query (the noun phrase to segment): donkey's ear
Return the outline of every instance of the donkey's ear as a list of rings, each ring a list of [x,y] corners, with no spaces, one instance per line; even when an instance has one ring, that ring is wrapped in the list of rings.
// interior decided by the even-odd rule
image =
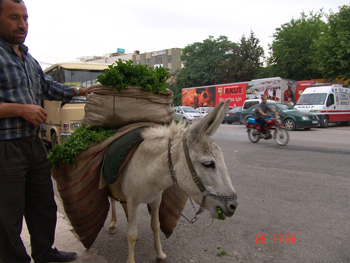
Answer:
[[[224,105],[224,102],[220,102],[212,111],[203,118],[195,122],[190,129],[188,133],[187,137],[189,140],[193,140],[199,137],[204,135],[211,136],[214,134],[222,122],[228,108],[229,104],[229,100],[227,100]]]

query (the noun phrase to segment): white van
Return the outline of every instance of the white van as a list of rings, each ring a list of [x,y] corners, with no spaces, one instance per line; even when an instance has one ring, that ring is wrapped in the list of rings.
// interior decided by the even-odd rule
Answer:
[[[299,110],[303,112],[308,112],[316,114],[320,120],[320,126],[326,128],[330,122],[340,122],[348,126],[350,119],[350,88],[345,88],[338,84],[337,85],[317,86],[318,85],[311,86],[305,89],[301,94],[295,106]]]

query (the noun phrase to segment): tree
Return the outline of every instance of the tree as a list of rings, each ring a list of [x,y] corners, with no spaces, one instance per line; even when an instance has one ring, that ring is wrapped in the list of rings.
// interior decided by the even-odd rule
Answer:
[[[176,106],[181,104],[181,92],[177,87],[175,83],[175,77],[173,77],[168,80],[168,86],[167,88],[171,90],[173,93],[173,105],[177,105]]]
[[[269,65],[274,65],[273,69],[278,76],[298,80],[317,78],[322,77],[321,72],[313,67],[311,57],[315,56],[312,52],[313,50],[311,47],[314,42],[318,40],[326,28],[326,24],[322,19],[324,15],[321,9],[320,11],[315,14],[311,11],[308,17],[303,11],[301,14],[301,18],[297,19],[293,19],[288,23],[283,24],[280,28],[276,28],[276,31],[273,35],[274,39],[269,48],[271,52],[271,56],[269,60]]]
[[[221,36],[215,40],[213,36],[208,36],[210,37],[202,42],[196,42],[183,48],[183,55],[180,57],[184,64],[184,68],[182,68],[176,79],[176,85],[179,89],[189,87],[211,85],[216,84],[218,66],[220,62],[226,60],[230,52],[237,47],[237,43],[233,43],[225,36]]]
[[[217,83],[224,83],[244,81],[248,81],[254,78],[262,64],[262,59],[264,55],[264,50],[259,44],[260,40],[255,37],[253,31],[251,31],[250,36],[247,40],[244,34],[239,41],[238,46],[231,51],[227,60],[221,62],[219,65]]]
[[[314,70],[321,72],[322,76],[327,79],[332,79],[341,78],[348,79],[350,75],[350,6],[345,5],[340,7],[338,13],[331,13],[328,17],[328,23],[325,31],[315,42],[312,48],[313,49],[312,64]]]

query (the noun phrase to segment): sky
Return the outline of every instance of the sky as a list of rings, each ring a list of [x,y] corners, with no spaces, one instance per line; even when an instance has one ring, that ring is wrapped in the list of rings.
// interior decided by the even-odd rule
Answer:
[[[124,48],[126,53],[133,53],[136,49],[142,53],[174,48],[183,48],[195,42],[202,42],[210,36],[217,38],[222,35],[227,36],[230,41],[237,42],[244,35],[248,38],[252,30],[266,52],[273,40],[272,36],[281,25],[301,17],[301,12],[316,12],[321,9],[329,15],[331,9],[335,13],[339,11],[339,6],[350,5],[349,2],[338,0],[294,0],[290,1],[282,0],[218,0],[214,1],[200,0],[178,0],[174,1],[158,0],[131,0],[125,1],[111,0],[24,0],[29,16],[29,31],[25,44],[29,47],[29,51],[41,64],[44,69],[54,63],[66,61],[73,61],[80,57],[89,56],[101,56],[105,54],[117,52],[117,48]]]

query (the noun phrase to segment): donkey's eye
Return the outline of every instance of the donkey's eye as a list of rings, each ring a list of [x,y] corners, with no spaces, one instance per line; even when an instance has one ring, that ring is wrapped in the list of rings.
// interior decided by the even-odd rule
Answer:
[[[215,163],[211,161],[203,163],[202,162],[203,166],[205,166],[207,168],[213,168],[214,170],[215,166]]]

